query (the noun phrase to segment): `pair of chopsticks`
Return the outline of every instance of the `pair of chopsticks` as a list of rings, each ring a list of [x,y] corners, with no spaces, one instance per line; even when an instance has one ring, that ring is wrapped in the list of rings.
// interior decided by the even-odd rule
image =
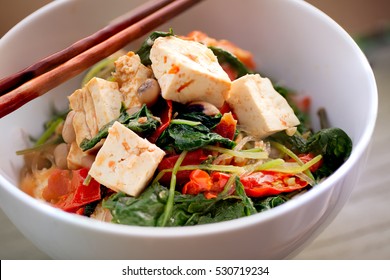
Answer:
[[[96,63],[123,48],[132,41],[143,36],[165,22],[203,0],[153,0],[133,10],[131,14],[85,38],[75,43],[63,50],[51,55],[28,67],[10,76],[4,78],[0,80],[0,119],[34,99],[81,73]]]

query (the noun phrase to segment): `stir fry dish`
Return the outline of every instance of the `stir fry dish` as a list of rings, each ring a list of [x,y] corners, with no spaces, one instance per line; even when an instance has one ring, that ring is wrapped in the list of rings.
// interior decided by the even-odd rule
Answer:
[[[256,214],[280,205],[313,188],[340,167],[350,155],[353,141],[342,129],[328,126],[325,111],[320,114],[323,127],[315,133],[309,124],[310,97],[300,95],[260,75],[252,54],[229,41],[214,39],[199,30],[180,37],[170,30],[166,32],[152,32],[137,51],[121,51],[96,64],[85,75],[80,88],[68,95],[69,109],[66,113],[57,114],[45,124],[45,132],[32,142],[33,147],[16,152],[25,158],[20,184],[22,190],[34,197],[64,211],[107,222],[130,225],[158,227],[187,226],[225,221]]]

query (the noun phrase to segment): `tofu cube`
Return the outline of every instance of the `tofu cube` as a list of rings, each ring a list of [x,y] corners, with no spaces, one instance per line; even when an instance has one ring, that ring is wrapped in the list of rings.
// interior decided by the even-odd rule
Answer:
[[[153,78],[153,74],[152,69],[142,64],[139,56],[133,52],[129,52],[129,53],[118,58],[115,62],[116,71],[112,74],[119,85],[119,89],[123,96],[124,102],[126,108],[131,108],[143,105],[142,104],[139,99],[137,93],[138,88],[149,78]]]
[[[119,116],[122,104],[123,99],[120,93],[117,83],[98,78],[94,78],[87,84],[87,88],[90,94],[93,103],[95,122],[96,120],[97,129],[99,130],[105,125]]]
[[[194,41],[185,40],[172,36],[167,37],[161,37],[156,39],[151,49],[150,56],[153,72],[159,83],[163,98],[185,104],[194,101],[205,101],[211,103],[217,107],[221,107],[230,90],[231,82],[227,74],[220,65],[217,58],[209,48],[202,44]]]
[[[300,123],[289,104],[274,88],[271,82],[268,78],[263,78],[258,74],[246,75],[232,82],[231,90],[227,102],[238,118],[238,122],[245,131],[254,136],[261,138],[266,137],[276,132],[292,128],[296,126]]]
[[[115,191],[121,191],[132,196],[138,196],[147,185],[151,179],[158,165],[164,156],[165,152],[147,140],[140,137],[135,133],[118,122],[115,122],[109,130],[109,134],[103,145],[99,151],[94,162],[91,167],[89,174],[97,181],[101,184]]]
[[[68,152],[67,159],[67,165],[68,169],[74,170],[82,168],[90,168],[94,160],[95,156],[82,151],[80,147],[77,145],[76,141],[75,141],[70,144],[69,154]]]
[[[76,139],[76,141],[79,145],[83,140],[84,139],[88,139],[92,138],[92,135],[87,123],[87,119],[83,104],[84,104],[84,100],[83,96],[85,91],[82,89],[77,89],[72,95],[68,97],[70,103],[70,107],[75,113],[73,118],[72,123],[75,133]]]
[[[76,141],[78,145],[85,139],[90,139],[95,136],[102,127],[119,116],[122,103],[122,95],[119,91],[117,83],[98,78],[93,78],[81,89],[76,90],[73,94],[68,97],[70,104],[70,108],[75,111],[75,114],[72,122],[76,136]]]

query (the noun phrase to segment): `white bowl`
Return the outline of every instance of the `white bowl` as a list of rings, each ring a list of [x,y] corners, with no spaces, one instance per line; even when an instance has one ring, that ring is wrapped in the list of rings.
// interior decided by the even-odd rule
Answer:
[[[18,229],[40,249],[51,257],[61,259],[279,259],[288,258],[299,252],[331,222],[346,202],[364,165],[377,114],[377,89],[372,71],[365,57],[349,35],[326,15],[303,1],[287,0],[263,0],[241,1],[209,0],[202,3],[158,29],[166,32],[171,26],[176,34],[185,34],[194,29],[199,29],[216,38],[225,38],[254,53],[259,69],[269,77],[312,97],[314,113],[321,105],[327,109],[331,124],[345,130],[353,140],[353,150],[349,159],[329,178],[305,194],[278,207],[263,213],[227,222],[182,228],[151,228],[109,224],[63,212],[30,197],[18,188],[19,170],[23,163],[21,158],[15,155],[15,151],[25,147],[24,137],[28,134],[36,136],[42,132],[42,125],[48,118],[54,107],[63,109],[67,107],[66,96],[79,86],[80,77],[75,78],[0,120],[0,159],[0,201],[1,207]],[[69,1],[55,1],[31,15],[16,26],[0,40],[0,77],[13,73],[97,30],[105,25],[112,19],[128,11],[144,1],[73,0]]]

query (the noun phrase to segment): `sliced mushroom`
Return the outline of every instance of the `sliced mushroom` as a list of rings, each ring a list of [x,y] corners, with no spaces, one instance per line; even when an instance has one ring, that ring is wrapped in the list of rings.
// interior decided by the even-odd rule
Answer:
[[[156,80],[152,78],[148,78],[150,79],[146,79],[144,83],[139,87],[137,91],[138,97],[141,103],[146,104],[148,107],[154,105],[158,99],[160,95],[160,87],[157,81],[158,80]]]

